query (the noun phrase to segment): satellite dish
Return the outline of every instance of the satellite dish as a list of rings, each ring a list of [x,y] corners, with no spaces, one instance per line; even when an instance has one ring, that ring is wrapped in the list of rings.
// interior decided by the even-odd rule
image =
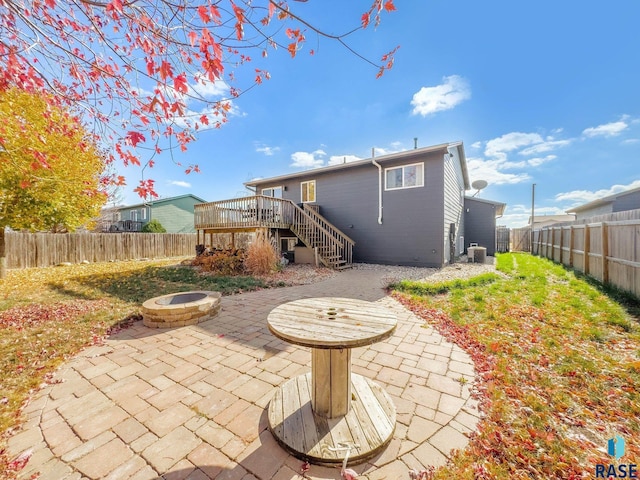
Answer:
[[[477,190],[475,194],[472,196],[474,197],[483,189],[487,187],[488,183],[487,181],[483,180],[476,180],[471,184],[472,188],[473,188]]]
[[[487,181],[483,180],[476,180],[472,183],[471,187],[477,190],[481,190],[487,187],[488,184]]]

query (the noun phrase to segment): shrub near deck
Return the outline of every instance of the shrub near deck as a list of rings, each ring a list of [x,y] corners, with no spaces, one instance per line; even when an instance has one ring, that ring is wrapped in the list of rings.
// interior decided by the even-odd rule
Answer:
[[[627,438],[625,459],[640,459],[640,330],[637,319],[630,316],[622,306],[569,271],[548,261],[525,254],[505,254],[498,257],[498,270],[509,275],[486,285],[476,285],[472,282],[432,293],[410,294],[401,292],[429,291],[418,284],[404,282],[396,286],[396,297],[451,340],[455,341],[473,357],[481,381],[475,386],[485,416],[469,447],[455,456],[451,464],[438,471],[435,478],[594,478],[597,464],[610,464],[612,459],[606,454],[607,439],[618,433]]]

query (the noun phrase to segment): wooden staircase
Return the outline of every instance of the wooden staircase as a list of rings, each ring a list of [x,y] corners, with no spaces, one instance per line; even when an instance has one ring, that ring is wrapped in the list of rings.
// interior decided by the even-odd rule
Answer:
[[[352,267],[352,252],[355,242],[338,229],[316,211],[305,204],[302,209],[293,203],[294,207],[293,216],[290,229],[305,245],[313,250],[322,264],[332,269],[343,269]]]

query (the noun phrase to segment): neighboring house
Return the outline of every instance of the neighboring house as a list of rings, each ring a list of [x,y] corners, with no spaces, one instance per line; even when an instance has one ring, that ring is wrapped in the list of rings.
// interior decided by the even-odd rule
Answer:
[[[323,264],[336,268],[347,266],[353,262],[439,267],[452,261],[467,250],[469,238],[477,238],[482,247],[485,240],[493,243],[486,247],[494,247],[495,237],[472,231],[476,226],[495,231],[495,217],[501,213],[501,207],[480,209],[472,208],[465,215],[465,205],[469,200],[463,193],[470,188],[463,143],[458,142],[411,150],[378,157],[247,182],[245,186],[255,192],[254,196],[209,203],[196,207],[196,226],[199,244],[207,243],[207,234],[247,231],[262,229],[273,234],[280,249],[296,261],[313,261],[316,255]],[[475,200],[473,204],[486,203]]]
[[[534,230],[561,223],[568,223],[572,222],[576,220],[576,215],[572,214],[566,214],[562,215],[536,215],[534,218]],[[528,220],[528,225],[531,225],[531,216]]]
[[[113,207],[103,210],[100,221],[100,230],[107,232],[140,232],[142,227],[152,219],[158,220],[168,233],[194,233],[194,206],[206,201],[192,194],[188,194],[180,196],[160,199],[133,205]]]
[[[485,247],[487,255],[491,256],[495,255],[497,239],[496,238],[496,219],[503,216],[507,204],[473,197],[465,197],[465,213],[464,217],[465,245],[467,247],[471,244]]]
[[[591,217],[625,211],[640,209],[640,187],[632,189],[605,197],[568,210],[567,213],[575,213],[577,222]]]

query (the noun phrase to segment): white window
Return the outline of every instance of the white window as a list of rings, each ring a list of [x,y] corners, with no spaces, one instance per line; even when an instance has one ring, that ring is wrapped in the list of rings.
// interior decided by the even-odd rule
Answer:
[[[424,186],[424,163],[418,163],[385,169],[385,190],[387,190],[420,187]]]
[[[141,218],[142,220],[146,220],[147,218],[147,210],[146,208],[142,208],[141,211]]]
[[[276,187],[274,187],[266,188],[262,189],[262,195],[265,196],[276,198],[282,198],[283,194],[282,196],[283,188],[280,186]]]
[[[131,210],[130,213],[130,220],[135,221],[139,220],[138,219],[138,211],[136,210]]]
[[[312,181],[301,182],[301,200],[303,203],[312,202],[316,202],[316,184],[315,180],[310,180]]]

